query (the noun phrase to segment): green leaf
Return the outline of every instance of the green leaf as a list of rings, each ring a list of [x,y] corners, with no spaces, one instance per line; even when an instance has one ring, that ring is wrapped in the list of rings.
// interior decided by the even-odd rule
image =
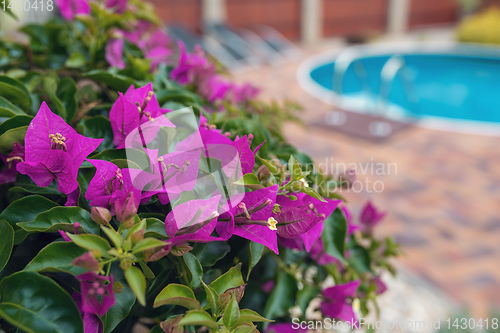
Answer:
[[[31,100],[30,95],[23,83],[15,79],[13,79],[7,76],[0,76],[0,89],[1,95],[13,103],[18,105],[25,111],[29,110],[31,105]]]
[[[103,326],[104,326],[103,333],[109,333],[114,330],[117,325],[125,318],[126,318],[135,302],[136,298],[133,292],[130,287],[125,287],[123,291],[119,293],[115,293],[115,303],[102,318]],[[119,282],[123,284],[121,285],[127,286],[126,280],[122,270],[118,264],[113,264],[111,270],[111,274],[113,275],[115,282]]]
[[[52,110],[64,119],[67,119],[68,114],[64,105],[57,95],[57,91],[58,83],[56,78],[52,76],[44,76],[42,81],[44,90],[46,94],[50,97],[50,101],[51,101],[55,109]]]
[[[230,301],[227,305],[224,311],[223,317],[222,319],[225,327],[229,329],[233,327],[239,320],[240,319],[240,315],[238,303],[236,300],[236,296],[234,295],[233,295]]]
[[[216,262],[225,257],[226,254],[230,251],[230,247],[227,243],[223,242],[210,242],[206,243],[197,244],[194,249],[191,253],[195,255],[203,266],[205,267],[209,266],[213,266]]]
[[[152,237],[160,239],[166,239],[168,238],[166,234],[165,228],[165,224],[162,220],[155,218],[146,218],[146,224],[145,237]]]
[[[160,240],[153,238],[145,238],[137,243],[134,247],[132,251],[133,255],[134,254],[140,253],[147,250],[165,246],[166,243]]]
[[[101,226],[101,228],[109,239],[111,240],[116,248],[121,248],[123,244],[123,238],[115,229],[105,226]]]
[[[164,333],[164,331],[161,327],[160,325],[157,325],[153,327],[149,333]]]
[[[257,176],[253,173],[249,173],[244,175],[240,179],[234,182],[234,184],[239,185],[259,185],[260,183],[260,182]]]
[[[22,184],[22,187],[16,186],[18,187],[13,187],[9,189],[9,192],[18,193],[40,194],[49,195],[57,195],[61,196],[62,194],[55,188],[50,187],[46,187],[42,188],[34,184]]]
[[[109,256],[108,252],[111,248],[109,243],[103,238],[99,236],[95,235],[78,235],[66,233],[71,240],[77,245],[85,249],[90,251],[99,250],[102,256]]]
[[[353,267],[358,273],[372,272],[371,266],[371,261],[369,253],[365,248],[359,245],[350,248],[348,261],[349,265]]]
[[[104,139],[98,148],[99,151],[112,148],[114,147],[113,142],[113,134],[110,122],[108,118],[107,118],[100,115],[89,118],[86,118],[79,121],[77,125],[81,132],[84,136],[93,138]]]
[[[186,315],[180,320],[179,325],[186,326],[190,325],[197,326],[206,326],[214,330],[218,330],[219,326],[207,312],[200,310],[194,310],[186,313]]]
[[[97,159],[101,160],[110,161],[118,159],[126,159],[126,153],[125,149],[116,149],[112,148],[114,149],[108,149],[101,152],[90,157],[92,159]]]
[[[66,272],[76,275],[86,272],[84,268],[73,266],[71,261],[87,252],[86,250],[81,248],[72,242],[54,242],[49,244],[40,251],[28,264],[24,269],[24,271],[32,271],[41,273],[50,272]]]
[[[235,288],[244,284],[243,278],[241,272],[241,264],[238,264],[212,282],[210,285],[218,294],[221,294],[227,290],[231,288]]]
[[[62,104],[65,110],[65,118],[67,122],[70,122],[76,114],[77,106],[77,101],[76,97],[77,89],[76,84],[72,78],[66,77],[60,80],[57,86],[56,95],[59,100]]]
[[[190,310],[196,310],[200,309],[200,302],[196,298],[193,291],[188,287],[184,285],[176,284],[173,283],[168,285],[159,293],[154,302],[154,308],[164,305],[177,305],[182,306]]]
[[[273,320],[267,319],[262,316],[256,312],[252,310],[248,309],[243,309],[241,310],[240,311],[240,318],[238,322],[238,323],[249,322],[273,322]]]
[[[259,332],[256,327],[256,326],[253,325],[248,323],[242,323],[235,327],[233,332],[236,333],[259,333]]]
[[[155,275],[151,269],[147,264],[142,261],[139,261],[139,264],[147,280],[148,279],[155,279]]]
[[[26,237],[27,233],[16,225],[18,222],[33,221],[38,214],[57,206],[56,203],[40,195],[30,195],[14,201],[0,214],[0,219],[5,219],[13,228],[15,232],[14,244],[18,244]]]
[[[278,269],[277,280],[274,288],[266,304],[264,311],[264,316],[268,318],[275,318],[283,316],[287,314],[289,309],[295,305],[295,295],[297,291],[297,281],[293,277],[286,273]]]
[[[14,326],[28,333],[83,333],[83,323],[79,312],[75,304],[70,295],[57,284],[49,278],[40,275],[34,272],[26,272],[22,271],[5,278],[0,283],[0,293],[1,297],[0,308],[0,317],[4,319]]]
[[[256,242],[251,241],[250,243],[249,241],[249,266],[247,275],[246,279],[248,280],[251,272],[252,270],[258,263],[262,257],[265,247],[264,245]]]
[[[28,126],[33,118],[32,116],[26,115],[17,115],[15,116],[10,118],[0,124],[0,135],[6,132],[7,130],[24,126]]]
[[[19,143],[23,144],[26,133],[28,126],[20,126],[22,127],[13,128],[8,130],[2,134],[0,136],[0,153],[4,153],[12,149],[14,145],[14,143]]]
[[[273,173],[277,173],[278,171],[278,169],[273,162],[262,158],[260,156],[256,155],[263,165],[265,165],[270,172]]]
[[[84,66],[86,62],[87,61],[85,57],[81,52],[75,51],[74,52],[70,54],[70,55],[66,61],[65,66],[69,68],[80,68]]]
[[[325,249],[326,253],[340,260],[341,262],[346,263],[344,256],[345,242],[346,237],[347,233],[347,223],[341,209],[337,208],[324,222],[324,229],[321,236]]]
[[[60,230],[70,232],[74,232],[74,223],[76,222],[80,223],[79,232],[84,233],[99,234],[99,226],[92,220],[89,212],[79,207],[70,207],[58,206],[39,214],[32,222],[21,222],[16,224],[27,232],[39,232],[56,233]]]
[[[179,258],[184,267],[187,271],[188,275],[189,287],[193,288],[197,288],[200,284],[200,279],[203,275],[203,269],[199,261],[196,256],[188,252],[183,255],[183,256]]]
[[[300,189],[301,191],[302,192],[310,196],[322,201],[322,202],[326,202],[326,200],[315,190],[309,187],[302,186]]]
[[[139,268],[133,266],[124,272],[128,284],[136,296],[138,301],[142,306],[146,306],[145,294],[146,290],[146,280],[142,272]]]
[[[11,117],[17,115],[26,115],[26,113],[22,110],[3,97],[0,96],[0,117]]]
[[[4,220],[0,220],[0,273],[9,260],[13,248],[14,242],[14,231],[11,225]]]
[[[83,74],[84,77],[89,78],[102,83],[109,87],[124,93],[128,89],[130,85],[133,85],[137,82],[131,78],[126,76],[113,73],[102,70],[93,70]]]
[[[201,282],[205,291],[207,300],[208,306],[211,310],[213,315],[216,315],[218,312],[218,308],[217,304],[218,296],[217,292],[211,287],[210,286],[205,284],[205,283],[202,279]]]

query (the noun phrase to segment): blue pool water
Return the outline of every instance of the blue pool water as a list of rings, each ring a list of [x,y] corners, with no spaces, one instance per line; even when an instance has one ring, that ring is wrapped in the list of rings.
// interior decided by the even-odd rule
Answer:
[[[410,78],[413,94],[418,96],[418,103],[410,101],[407,94],[408,88],[404,89],[405,84],[399,75],[394,80],[388,98],[389,102],[400,107],[410,114],[417,116],[433,116],[458,119],[500,123],[500,58],[494,58],[467,56],[427,54],[423,55],[402,55]],[[381,73],[382,69],[391,56],[387,55],[365,57],[359,60],[366,71],[366,80],[361,79],[354,65],[350,65],[344,74],[342,81],[342,96],[377,100],[381,82]],[[335,63],[332,62],[313,69],[310,74],[311,78],[326,89],[333,90],[333,76]]]

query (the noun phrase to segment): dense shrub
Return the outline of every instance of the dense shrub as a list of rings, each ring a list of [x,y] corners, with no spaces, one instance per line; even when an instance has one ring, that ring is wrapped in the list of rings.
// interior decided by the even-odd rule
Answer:
[[[199,49],[189,53],[162,30],[152,7],[139,1],[62,1],[57,1],[62,16],[43,24],[29,24],[20,30],[25,39],[0,39],[0,206],[0,327],[7,332],[129,332],[140,318],[153,318],[152,332],[214,331],[251,332],[268,328],[280,332],[291,328],[292,317],[306,319],[306,308],[315,306],[325,317],[356,321],[355,307],[364,316],[385,287],[378,276],[385,270],[394,271],[387,259],[397,254],[397,245],[390,239],[376,240],[372,231],[385,215],[368,202],[357,217],[352,216],[337,189],[348,188],[354,176],[351,172],[338,179],[316,172],[309,157],[285,142],[281,124],[294,118],[295,104],[259,101],[257,87],[233,84]]]

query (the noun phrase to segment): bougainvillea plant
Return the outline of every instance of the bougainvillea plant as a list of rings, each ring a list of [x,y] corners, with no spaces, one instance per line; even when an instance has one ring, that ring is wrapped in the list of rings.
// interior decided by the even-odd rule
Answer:
[[[259,90],[249,84],[234,84],[199,47],[189,53],[182,43],[173,41],[160,25],[152,7],[138,0],[94,1],[56,0],[62,18],[22,27],[17,35],[0,38],[0,332],[70,333],[129,332],[140,321],[151,327],[153,333],[195,331],[225,332],[290,331],[293,319],[308,320],[312,313],[350,322],[376,308],[376,296],[386,290],[379,274],[394,270],[388,261],[399,249],[391,239],[377,240],[372,232],[385,215],[369,202],[355,218],[335,188],[350,186],[348,181],[313,171],[311,159],[286,142],[280,124],[295,119],[296,104],[259,101]]]

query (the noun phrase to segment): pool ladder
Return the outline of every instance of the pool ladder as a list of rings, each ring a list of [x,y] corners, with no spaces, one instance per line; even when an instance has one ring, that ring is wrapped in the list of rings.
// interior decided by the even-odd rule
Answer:
[[[367,109],[371,115],[387,118],[387,113],[389,109],[389,96],[395,80],[399,75],[407,100],[413,105],[413,113],[418,114],[420,110],[420,103],[416,88],[414,81],[413,71],[408,67],[402,55],[395,55],[388,59],[381,70],[379,92],[375,93],[369,84],[368,73],[365,66],[361,60],[360,53],[353,49],[348,49],[340,54],[335,61],[332,86],[334,92],[341,98],[343,90],[343,83],[345,74],[352,64],[356,76],[362,81],[362,90],[366,92],[368,96],[376,96],[376,103],[367,103]],[[368,129],[372,135],[381,137],[390,135],[393,131],[390,123],[384,120],[374,120],[370,124]],[[327,117],[331,120],[338,122],[345,122],[345,115],[342,117],[335,111]]]

